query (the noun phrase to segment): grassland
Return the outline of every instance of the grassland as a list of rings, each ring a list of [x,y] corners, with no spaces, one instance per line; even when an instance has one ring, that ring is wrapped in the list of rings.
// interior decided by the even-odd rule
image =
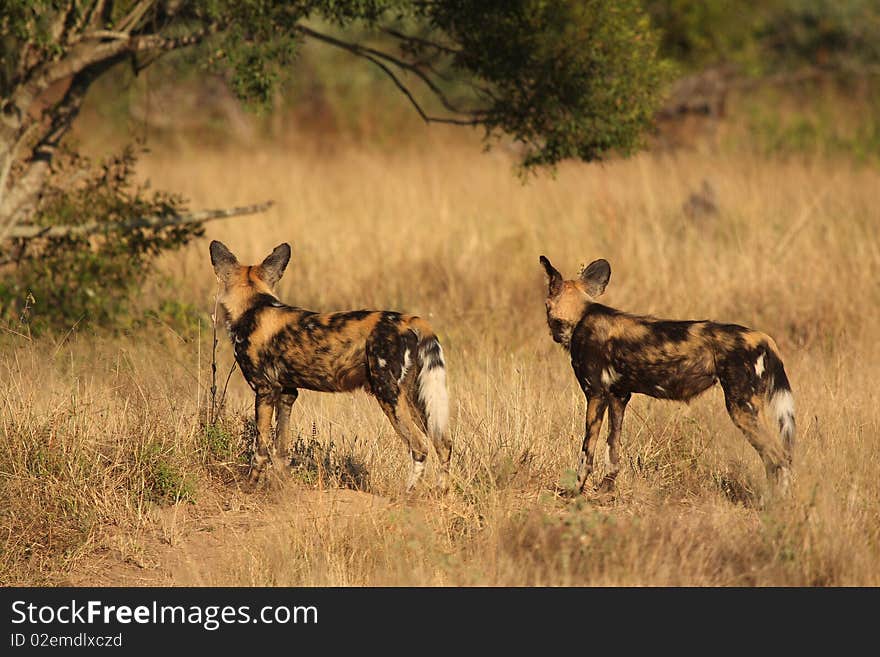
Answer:
[[[521,184],[504,149],[481,155],[478,143],[436,128],[402,149],[377,149],[334,141],[206,151],[192,144],[156,150],[142,165],[144,179],[188,195],[194,207],[220,207],[274,198],[276,206],[266,215],[207,224],[206,238],[164,258],[141,303],[156,310],[146,324],[120,335],[82,331],[34,339],[6,332],[0,350],[0,580],[4,583],[126,583],[283,585],[880,585],[880,348],[880,171],[832,159],[783,159],[692,151],[597,165],[565,165],[557,173]],[[233,374],[222,424],[206,431],[214,281],[207,254],[208,237],[222,240],[245,261],[257,261],[283,240],[293,245],[293,260],[278,290],[284,301],[314,309],[389,308],[423,314],[437,327],[447,355],[455,447],[452,492],[439,498],[427,487],[409,498],[402,495],[408,457],[375,402],[367,396],[302,393],[291,418],[301,464],[282,489],[248,494],[238,488],[252,395],[237,372]],[[768,500],[760,460],[726,417],[720,391],[713,390],[689,405],[635,398],[624,426],[621,473],[615,498],[560,499],[551,491],[572,473],[582,432],[583,403],[565,354],[551,341],[544,319],[541,253],[570,275],[581,262],[605,256],[614,271],[604,301],[623,310],[679,318],[709,318],[755,326],[777,338],[795,391],[799,429],[794,490],[789,500]],[[717,189],[719,215],[691,220],[680,205],[705,178]],[[233,358],[225,340],[218,351],[222,380]],[[355,481],[360,492],[338,490]]]

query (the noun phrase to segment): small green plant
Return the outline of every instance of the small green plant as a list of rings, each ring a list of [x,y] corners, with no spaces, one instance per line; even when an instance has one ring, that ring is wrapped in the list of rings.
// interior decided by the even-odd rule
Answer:
[[[144,450],[143,457],[145,487],[148,499],[159,504],[183,501],[194,502],[196,491],[196,483],[194,477],[185,473],[171,451],[157,443],[152,443]]]
[[[246,462],[246,450],[242,449],[242,440],[237,431],[232,427],[228,421],[221,417],[216,419],[213,423],[202,425],[202,438],[206,459],[215,461],[230,462],[234,461]]]

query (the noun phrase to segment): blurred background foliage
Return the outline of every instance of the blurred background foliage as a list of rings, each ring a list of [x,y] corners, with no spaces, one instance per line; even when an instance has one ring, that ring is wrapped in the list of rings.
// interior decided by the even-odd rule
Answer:
[[[725,129],[730,139],[720,138],[721,145],[742,144],[744,136],[761,154],[851,155],[862,162],[880,155],[880,83],[880,3],[869,0],[782,0],[729,2],[722,0],[643,0],[645,8],[659,34],[661,52],[678,81],[716,71],[726,94]],[[96,84],[78,130],[100,144],[133,134],[152,140],[199,139],[221,147],[231,140],[246,143],[337,136],[393,145],[410,136],[418,140],[421,119],[380,69],[343,51],[309,42],[299,50],[295,64],[279,72],[278,87],[266,105],[247,107],[237,100],[229,78],[208,68],[204,54],[195,49],[172,54],[135,76],[124,64]],[[351,41],[393,50],[393,39],[364,25],[345,28],[345,37]],[[429,111],[439,110],[427,96],[422,99]],[[466,95],[468,90],[451,87],[448,93]],[[322,31],[334,34],[333,25],[321,24]],[[674,136],[678,127],[667,126]]]
[[[880,66],[880,4],[871,0],[779,0],[730,2],[723,0],[645,0],[645,7],[661,33],[662,53],[680,64],[684,70],[691,71],[721,63],[736,63],[755,75],[789,71],[815,66],[842,76],[848,73],[861,76]]]

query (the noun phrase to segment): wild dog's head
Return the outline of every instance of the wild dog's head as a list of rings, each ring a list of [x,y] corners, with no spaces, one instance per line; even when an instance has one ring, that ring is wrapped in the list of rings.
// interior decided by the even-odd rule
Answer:
[[[549,278],[548,296],[545,302],[548,324],[554,341],[568,348],[573,330],[580,320],[592,298],[598,297],[603,293],[610,278],[611,271],[609,263],[603,259],[596,260],[581,269],[576,279],[564,280],[561,274],[557,271],[546,257],[542,255],[539,259]]]
[[[278,246],[258,265],[247,266],[240,264],[232,252],[221,242],[215,240],[210,243],[211,261],[220,285],[220,302],[233,319],[243,312],[255,296],[261,294],[273,294],[273,288],[282,276],[291,256],[291,248],[286,242]]]

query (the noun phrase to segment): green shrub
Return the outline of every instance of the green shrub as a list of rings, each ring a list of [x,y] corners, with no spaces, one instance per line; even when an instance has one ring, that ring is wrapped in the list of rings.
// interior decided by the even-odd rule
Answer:
[[[194,477],[185,473],[182,466],[176,458],[172,450],[158,443],[152,443],[146,446],[142,455],[146,498],[155,503],[175,503],[181,501],[194,502],[196,493],[196,483]]]
[[[165,250],[178,248],[203,231],[200,224],[160,227],[125,227],[126,223],[140,217],[177,215],[185,209],[182,197],[164,192],[152,192],[133,181],[138,150],[128,145],[121,153],[96,166],[84,158],[70,155],[43,196],[35,224],[42,227],[77,226],[97,221],[100,229],[89,234],[73,234],[20,241],[7,251],[13,254],[13,263],[0,273],[0,322],[27,321],[30,329],[38,333],[48,329],[66,330],[84,324],[116,327],[130,323],[136,303],[133,293],[144,281],[156,256]]]

